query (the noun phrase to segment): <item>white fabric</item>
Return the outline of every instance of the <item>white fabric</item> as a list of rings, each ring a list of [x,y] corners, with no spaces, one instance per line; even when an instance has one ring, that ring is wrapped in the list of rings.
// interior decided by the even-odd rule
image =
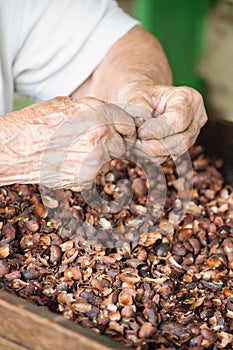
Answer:
[[[0,0],[0,115],[12,110],[13,91],[15,90],[24,95],[30,96],[37,101],[49,99],[61,95],[70,95],[81,83],[85,81],[98,65],[113,44],[117,40],[139,22],[129,16],[120,9],[115,1],[111,0]]]

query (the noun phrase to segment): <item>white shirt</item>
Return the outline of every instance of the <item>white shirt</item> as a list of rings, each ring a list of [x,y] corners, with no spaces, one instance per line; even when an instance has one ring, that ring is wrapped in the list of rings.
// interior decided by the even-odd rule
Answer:
[[[24,95],[30,96],[36,100],[45,100],[61,95],[69,95],[83,82],[87,79],[101,61],[114,42],[115,42],[135,25],[139,23],[122,11],[114,0],[0,0],[0,115],[11,111],[14,90]]]

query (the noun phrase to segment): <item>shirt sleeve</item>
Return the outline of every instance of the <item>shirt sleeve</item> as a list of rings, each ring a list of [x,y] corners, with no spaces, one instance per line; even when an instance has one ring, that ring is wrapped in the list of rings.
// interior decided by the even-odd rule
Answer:
[[[13,66],[13,72],[15,84],[15,88],[19,93],[30,96],[37,100],[43,100],[52,98],[59,95],[69,95],[89,77],[104,57],[107,52],[116,41],[139,22],[125,13],[120,9],[115,1],[111,0],[45,0],[41,1],[24,0],[23,4],[21,25],[19,41],[19,49],[15,58]]]

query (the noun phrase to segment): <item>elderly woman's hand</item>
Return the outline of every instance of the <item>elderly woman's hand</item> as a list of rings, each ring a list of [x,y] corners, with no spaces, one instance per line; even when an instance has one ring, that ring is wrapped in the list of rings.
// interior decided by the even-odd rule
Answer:
[[[136,130],[133,118],[120,108],[114,105],[105,103],[97,99],[91,98],[84,98],[77,101],[67,97],[60,97],[49,101],[39,103],[1,117],[0,122],[0,142],[1,156],[0,185],[16,183],[38,183],[53,188],[70,188],[75,187],[79,189],[90,187],[98,172],[105,168],[111,157],[120,157],[125,151],[125,144],[124,140],[129,139],[133,140],[132,145],[136,137]]]
[[[199,133],[201,128],[207,122],[207,117],[202,98],[199,92],[189,87],[183,86],[179,87],[146,83],[142,81],[125,86],[119,98],[125,105],[125,109],[134,116],[140,116],[144,118],[144,121],[138,129],[138,139],[135,146],[144,152],[154,157],[161,163],[169,156],[177,156],[186,152],[194,143]]]

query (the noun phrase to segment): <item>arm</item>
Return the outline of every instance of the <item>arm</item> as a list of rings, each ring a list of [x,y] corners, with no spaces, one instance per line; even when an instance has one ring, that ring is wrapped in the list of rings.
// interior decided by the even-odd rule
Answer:
[[[79,96],[83,94],[92,95],[107,101],[125,104],[125,109],[134,116],[141,115],[146,120],[141,126],[138,133],[137,147],[156,157],[161,161],[165,160],[168,155],[177,155],[185,152],[194,142],[201,128],[205,123],[207,118],[201,95],[194,89],[187,87],[175,87],[171,85],[172,81],[171,72],[165,55],[158,41],[155,37],[139,26],[136,26],[114,44],[102,62],[97,68],[90,78],[78,89],[74,92],[73,96]]]
[[[136,26],[114,44],[105,57],[102,62],[87,81],[72,94],[73,97],[80,97],[86,94],[98,97],[106,101],[123,102],[124,98],[124,94],[123,92],[127,86],[134,86],[139,80],[143,80],[145,84],[150,84],[152,80],[155,84],[171,84],[172,80],[171,71],[167,59],[159,42],[155,37],[141,27],[140,26]]]
[[[67,97],[60,97],[33,105],[19,111],[8,114],[0,118],[0,151],[1,155],[0,168],[0,186],[16,183],[25,184],[29,183],[40,184],[53,188],[90,187],[95,179],[97,172],[104,168],[112,156],[119,157],[125,151],[123,137],[135,140],[135,126],[131,117],[124,111],[118,107],[106,104],[99,100],[88,98],[74,101]],[[114,115],[118,114],[118,123],[115,123]],[[112,146],[112,139],[115,144]]]
[[[71,105],[68,98],[57,98],[52,100],[32,105],[24,109],[4,115],[0,119],[0,149],[1,155],[0,178],[0,186],[16,183],[38,183],[40,178],[40,173],[42,162],[43,153],[50,138],[56,130],[65,120],[71,113]],[[73,112],[78,112],[79,106],[72,103],[74,108]]]

